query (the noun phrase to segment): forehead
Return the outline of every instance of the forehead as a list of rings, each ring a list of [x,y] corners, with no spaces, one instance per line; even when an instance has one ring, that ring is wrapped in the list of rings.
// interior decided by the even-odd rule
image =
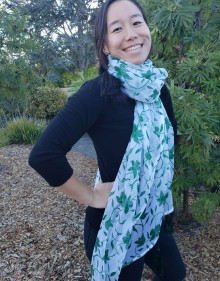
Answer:
[[[128,0],[120,0],[112,3],[109,7],[107,13],[107,24],[108,26],[112,24],[113,23],[129,19],[135,17],[142,17],[142,14],[138,7],[135,4]]]

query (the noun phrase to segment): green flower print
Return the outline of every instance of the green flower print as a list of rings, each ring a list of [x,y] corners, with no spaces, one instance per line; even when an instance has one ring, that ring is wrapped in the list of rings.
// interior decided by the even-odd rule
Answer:
[[[130,231],[127,231],[126,235],[122,238],[124,239],[122,239],[127,248],[128,248],[129,245],[131,240],[131,235]]]
[[[143,233],[140,238],[136,241],[135,240],[135,245],[136,243],[138,247],[142,247],[144,245],[146,238],[145,240],[145,236]]]
[[[138,129],[138,126],[134,124],[133,128],[132,135],[133,140],[137,143],[140,143],[143,139],[143,134],[142,130]]]
[[[132,159],[131,164],[132,166],[127,170],[130,171],[133,173],[134,178],[136,178],[137,175],[140,169],[140,162],[138,161],[133,161]]]
[[[156,200],[159,202],[159,206],[164,205],[166,204],[166,200],[167,200],[169,194],[168,193],[164,194],[161,190],[159,198]]]
[[[155,228],[150,231],[150,239],[151,241],[155,239],[155,237],[159,237],[160,229],[160,224],[158,224]]]
[[[160,92],[166,78],[167,74],[166,70],[155,68],[149,59],[144,64],[136,65],[128,63],[108,55],[109,65],[108,69],[109,73],[120,80],[122,84],[122,92],[131,98],[135,100],[134,117],[134,123],[130,139],[113,185],[112,191],[109,197],[95,244],[92,260],[92,274],[91,281],[103,280],[104,281],[117,281],[119,277],[121,269],[144,255],[158,240],[162,220],[165,215],[173,211],[173,203],[171,189],[171,185],[173,174],[174,151],[173,142],[173,129],[167,116],[166,112],[160,99]],[[101,181],[98,177],[96,182]]]
[[[117,196],[116,199],[117,197],[117,201],[124,209],[124,213],[127,214],[129,210],[133,205],[132,201],[130,200],[131,196],[128,197],[128,199],[125,193],[126,192],[122,192],[120,197]]]

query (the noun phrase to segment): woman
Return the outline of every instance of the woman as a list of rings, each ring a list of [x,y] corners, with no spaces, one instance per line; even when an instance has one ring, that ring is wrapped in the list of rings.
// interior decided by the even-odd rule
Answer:
[[[63,110],[58,113],[36,144],[31,153],[29,161],[30,165],[40,173],[50,184],[77,201],[88,206],[86,212],[84,236],[86,253],[91,263],[92,281],[103,280],[137,281],[141,279],[144,263],[150,267],[155,274],[154,280],[173,281],[179,281],[185,279],[185,268],[173,237],[166,229],[166,216],[173,211],[171,188],[173,172],[173,130],[176,135],[176,122],[174,117],[170,95],[164,83],[167,76],[166,69],[156,69],[148,59],[151,48],[151,36],[143,10],[136,0],[107,0],[102,6],[97,16],[95,32],[96,48],[100,64],[101,74],[95,79],[84,84],[78,92],[70,98]],[[67,161],[65,155],[86,131],[93,141],[97,155],[100,178],[93,190],[78,179]]]

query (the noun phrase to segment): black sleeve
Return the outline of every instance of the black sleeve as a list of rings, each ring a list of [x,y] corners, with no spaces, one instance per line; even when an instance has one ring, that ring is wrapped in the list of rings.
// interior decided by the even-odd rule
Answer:
[[[171,97],[170,93],[166,85],[164,85],[161,90],[161,94],[160,97],[166,111],[170,121],[173,127],[174,133],[174,140],[177,141],[177,124],[174,113],[173,108]]]
[[[97,120],[102,109],[102,99],[100,96],[100,87],[98,82],[97,84],[97,78],[83,85],[77,93],[70,97],[63,109],[60,111],[50,123],[33,148],[29,157],[29,165],[34,169],[52,186],[59,186],[66,182],[70,178],[73,173],[73,170],[66,158],[67,153],[86,131],[94,125]]]

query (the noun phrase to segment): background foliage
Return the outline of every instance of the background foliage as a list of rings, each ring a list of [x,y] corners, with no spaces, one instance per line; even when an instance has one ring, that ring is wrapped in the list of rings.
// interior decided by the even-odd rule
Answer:
[[[220,2],[211,0],[203,1],[195,0],[175,1],[167,0],[159,1],[155,1],[140,1],[144,6],[152,34],[154,45],[154,51],[151,59],[159,66],[166,67],[169,71],[169,79],[168,84],[173,98],[175,113],[177,119],[179,131],[179,142],[176,148],[175,163],[176,170],[173,187],[175,195],[176,203],[183,204],[183,209],[186,215],[189,210],[189,194],[194,195],[195,199],[192,209],[195,217],[200,220],[209,218],[213,213],[220,200],[219,192],[220,180],[220,82],[219,68],[220,69],[219,33],[220,23]]]
[[[87,0],[81,1],[80,0],[76,1],[68,0],[64,1],[50,0],[31,0],[29,1],[8,1],[14,5],[22,14],[29,18],[29,25],[30,29],[36,36],[40,43],[41,48],[32,57],[33,60],[38,63],[39,69],[49,80],[62,82],[61,76],[63,72],[72,71],[76,69],[80,71],[87,69],[90,65],[95,63],[95,54],[93,40],[94,23],[95,15],[97,10],[91,2]]]
[[[35,52],[38,48],[38,41],[28,31],[28,18],[21,15],[20,11],[14,8],[13,12],[9,10],[1,8],[0,11],[0,109],[1,107],[0,116],[5,116],[10,117],[13,111],[17,113],[23,111],[26,96],[30,89],[33,89],[40,84],[41,79],[37,74],[35,67],[31,63],[31,54]]]
[[[25,112],[28,116],[32,116],[39,119],[50,119],[54,117],[57,113],[64,105],[67,99],[67,96],[58,88],[46,86],[45,87],[41,87],[39,88],[28,98],[26,112]]]

